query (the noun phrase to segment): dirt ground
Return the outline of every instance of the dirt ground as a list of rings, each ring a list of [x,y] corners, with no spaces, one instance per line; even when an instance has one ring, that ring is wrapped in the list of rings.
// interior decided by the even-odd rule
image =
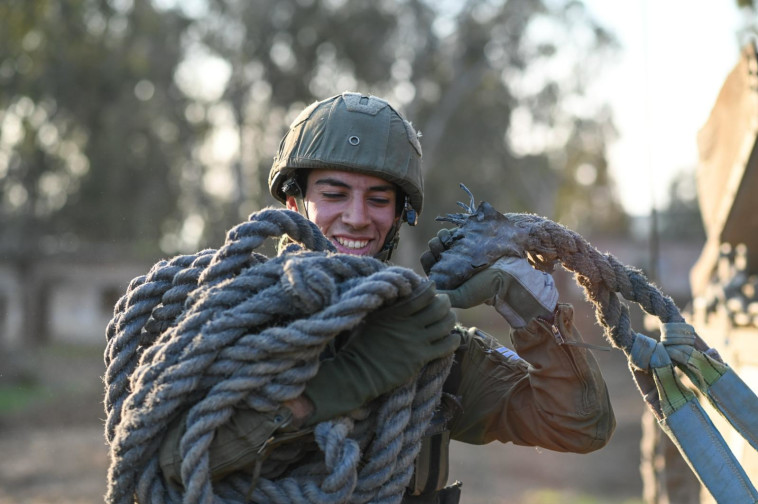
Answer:
[[[48,347],[15,361],[12,367],[33,368],[39,374],[35,397],[31,403],[0,413],[0,504],[74,504],[103,502],[108,458],[103,433],[102,384],[102,349],[57,347]],[[617,417],[618,427],[609,445],[596,453],[585,455],[563,454],[508,445],[469,446],[457,443],[452,446],[451,478],[463,481],[463,504],[524,504],[574,503],[641,504],[641,480],[639,474],[640,417],[643,406],[619,352],[598,352],[597,356],[608,383]],[[0,367],[0,387],[9,384],[13,373]]]

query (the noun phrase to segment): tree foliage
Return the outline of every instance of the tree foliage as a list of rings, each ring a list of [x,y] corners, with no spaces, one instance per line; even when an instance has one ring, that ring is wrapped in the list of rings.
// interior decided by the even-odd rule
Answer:
[[[585,96],[590,85],[615,48],[614,40],[576,0],[469,0],[460,3],[417,0],[381,0],[373,3],[338,0],[214,0],[191,3],[138,0],[13,0],[0,6],[0,184],[2,230],[20,240],[71,233],[86,240],[109,240],[121,243],[161,243],[167,253],[195,247],[204,240],[217,243],[221,232],[262,206],[273,203],[265,187],[272,156],[288,124],[305,104],[350,89],[385,97],[398,106],[423,134],[427,197],[419,241],[435,233],[434,216],[456,210],[454,201],[466,196],[457,188],[460,181],[502,211],[532,211],[578,228],[623,229],[624,218],[608,174],[604,148],[614,135],[610,114]]]
[[[244,155],[253,153],[239,168],[238,178],[248,185],[237,206],[246,209],[258,194],[257,207],[268,202],[265,185],[271,154],[289,122],[306,103],[352,88],[388,98],[399,107],[423,134],[427,197],[422,236],[434,233],[433,216],[455,210],[454,201],[462,196],[457,183],[465,182],[479,199],[486,199],[504,211],[533,211],[578,227],[623,230],[626,222],[608,174],[605,150],[614,133],[609,112],[586,98],[587,87],[615,48],[614,38],[595,22],[580,3],[525,0],[465,2],[457,8],[419,0],[386,1],[367,4],[321,0],[261,0],[253,4],[240,0],[215,0],[199,22],[196,41],[231,64],[229,84],[223,98],[233,107]]]
[[[667,203],[660,213],[660,231],[662,236],[671,239],[705,240],[706,237],[698,200],[694,177],[686,171],[681,171],[672,180],[669,185]]]
[[[57,250],[63,237],[122,243],[155,243],[164,234],[166,222],[182,218],[177,202],[180,192],[180,172],[193,162],[192,148],[203,128],[184,117],[188,100],[174,83],[173,73],[183,57],[180,40],[189,20],[175,12],[159,12],[148,2],[137,2],[14,0],[0,4],[0,171],[0,205],[5,246],[14,243],[21,252],[37,249],[42,242]]]

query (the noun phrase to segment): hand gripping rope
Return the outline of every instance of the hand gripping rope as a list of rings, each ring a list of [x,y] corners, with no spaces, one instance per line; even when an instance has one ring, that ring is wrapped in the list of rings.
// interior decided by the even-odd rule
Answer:
[[[249,473],[237,473],[212,484],[209,477],[209,449],[215,429],[230,419],[235,405],[245,405],[263,413],[274,411],[285,401],[298,397],[318,369],[320,353],[337,334],[355,327],[369,313],[421,289],[430,281],[405,268],[389,267],[375,259],[339,254],[313,224],[292,211],[265,209],[229,231],[225,244],[219,250],[207,250],[157,263],[147,274],[134,279],[116,306],[106,332],[105,378],[106,439],[111,449],[106,501],[110,503],[324,503],[399,503],[409,481],[421,439],[439,401],[452,356],[429,363],[416,378],[352,414],[316,425],[312,442],[283,445],[268,457],[253,489]],[[170,421],[188,409],[187,430],[181,441],[183,491],[165,482],[158,464],[158,447]],[[286,235],[303,246],[292,245],[272,260],[254,251],[268,238]],[[314,451],[321,454],[314,459],[302,457]]]
[[[587,299],[594,305],[596,316],[609,342],[627,355],[632,374],[645,401],[656,416],[661,427],[673,441],[700,480],[718,502],[758,502],[758,493],[692,392],[682,384],[674,371],[675,366],[685,373],[710,402],[754,448],[758,451],[758,398],[730,367],[723,362],[716,351],[707,345],[684,319],[672,300],[649,282],[640,271],[622,264],[608,253],[601,253],[578,234],[550,220],[527,214],[500,214],[484,201],[475,209],[473,195],[463,186],[471,197],[470,205],[459,203],[467,212],[437,218],[456,224],[448,248],[430,272],[430,277],[441,290],[455,287],[476,271],[472,265],[482,269],[504,255],[528,256],[535,267],[551,272],[557,262],[573,273],[576,281],[584,290]],[[658,317],[662,324],[662,333],[660,342],[632,331],[628,307],[621,303],[617,294],[640,305],[648,313]]]

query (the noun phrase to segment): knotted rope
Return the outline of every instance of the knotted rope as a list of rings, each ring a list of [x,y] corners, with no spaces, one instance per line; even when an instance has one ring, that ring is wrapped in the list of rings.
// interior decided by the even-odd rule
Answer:
[[[618,348],[627,351],[631,348],[635,334],[631,327],[628,307],[619,301],[618,294],[630,301],[636,302],[646,312],[657,317],[664,323],[685,321],[673,300],[647,279],[643,272],[635,268],[621,263],[611,253],[602,253],[579,234],[555,222],[532,215],[522,215],[520,221],[528,228],[527,250],[535,259],[535,264],[539,269],[552,270],[555,263],[560,262],[565,269],[574,273],[576,282],[582,287],[588,300],[593,304],[599,324],[605,329],[608,340]]]
[[[114,315],[106,330],[105,375],[106,436],[111,456],[106,499],[108,503],[245,503],[251,483],[250,473],[239,472],[211,485],[208,451],[216,428],[228,421],[236,406],[243,405],[261,412],[274,412],[283,402],[301,396],[307,381],[317,373],[320,353],[335,336],[357,326],[368,313],[420,290],[429,281],[404,268],[386,266],[376,259],[339,254],[314,225],[293,211],[267,209],[252,215],[249,221],[230,230],[223,247],[159,262],[145,275],[134,279],[114,309]],[[420,448],[420,441],[438,403],[453,356],[429,363],[415,379],[350,415],[318,424],[311,446],[285,446],[271,454],[252,493],[252,502],[290,503],[399,502],[412,474],[412,463]],[[165,482],[160,471],[157,451],[170,421],[188,409],[186,432],[181,441],[183,492]],[[305,247],[292,246],[272,260],[254,251],[268,238],[286,235]],[[320,450],[322,455],[313,459],[311,450]]]

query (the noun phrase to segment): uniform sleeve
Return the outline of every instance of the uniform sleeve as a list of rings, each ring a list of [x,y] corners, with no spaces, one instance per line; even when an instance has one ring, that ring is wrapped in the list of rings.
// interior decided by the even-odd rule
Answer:
[[[285,427],[292,420],[292,413],[286,406],[280,406],[276,411],[269,413],[260,413],[248,408],[235,408],[230,420],[217,428],[209,449],[209,471],[213,481],[221,479],[233,472],[251,467],[260,457],[261,449],[268,439],[281,428]],[[185,432],[188,413],[185,412],[170,424],[159,448],[159,464],[165,479],[181,487],[182,483],[181,471],[182,459],[180,445]]]
[[[559,305],[556,310],[555,323],[551,324],[542,320],[533,320],[525,328],[515,331],[511,335],[515,351],[497,345],[492,338],[480,335],[471,337],[460,363],[461,380],[458,391],[463,410],[451,422],[451,438],[473,444],[484,444],[495,440],[529,446],[537,446],[557,451],[583,453],[596,450],[607,444],[615,427],[615,421],[606,386],[597,363],[587,349],[564,343],[568,341],[581,341],[581,337],[573,325],[573,309],[568,305]]]

